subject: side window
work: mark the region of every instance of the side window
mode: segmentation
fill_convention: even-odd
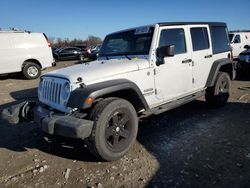
[[[234,39],[234,43],[241,43],[241,40],[240,35],[236,35]]]
[[[209,44],[207,28],[203,27],[199,27],[201,28],[192,28],[190,29],[192,41],[193,51],[197,51],[207,49],[209,49]]]
[[[176,29],[170,29],[162,30],[160,35],[159,46],[160,47],[170,45],[175,45],[175,54],[181,54],[186,52],[186,47],[185,36],[184,29],[178,28]]]
[[[231,50],[231,47],[229,45],[228,35],[226,27],[220,26],[212,26],[210,30],[211,32],[212,43],[213,49],[213,53],[215,54],[223,52],[226,52]]]

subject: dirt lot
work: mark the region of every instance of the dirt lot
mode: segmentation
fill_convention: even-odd
[[[73,140],[58,139],[59,145],[52,144],[48,138],[43,135],[39,127],[31,123],[25,123],[18,125],[9,125],[0,120],[0,187],[108,187],[214,187],[230,187],[241,188],[250,186],[250,78],[233,80],[232,92],[229,102],[225,107],[218,109],[211,108],[201,99],[171,111],[140,121],[137,142],[131,151],[121,160],[114,162],[97,162],[90,154],[81,141]],[[36,87],[39,80],[28,81],[19,76],[0,77],[0,109],[25,99],[36,98]],[[62,62],[57,68],[74,64],[74,62]]]

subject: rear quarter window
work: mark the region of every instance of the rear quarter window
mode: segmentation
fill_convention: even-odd
[[[212,43],[213,49],[213,53],[216,54],[229,51],[231,50],[229,43],[228,35],[227,30],[227,28],[223,26],[212,26],[210,27]]]

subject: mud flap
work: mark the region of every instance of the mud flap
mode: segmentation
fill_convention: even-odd
[[[29,101],[25,101],[16,105],[13,105],[7,108],[3,109],[3,111],[1,113],[1,118],[5,121],[6,121],[11,124],[17,124],[23,121],[24,120],[30,120],[32,115],[31,114],[31,108],[37,103]]]

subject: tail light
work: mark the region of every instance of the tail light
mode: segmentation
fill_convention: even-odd
[[[47,42],[49,48],[50,46],[51,48],[51,42],[50,42],[44,32],[43,34]]]

